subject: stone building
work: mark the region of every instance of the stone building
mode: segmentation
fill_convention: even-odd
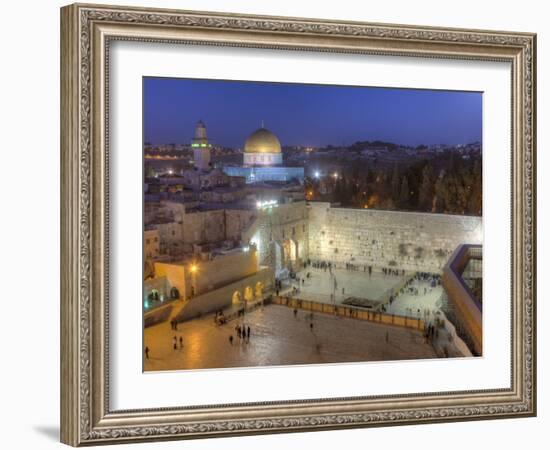
[[[225,166],[223,169],[226,174],[235,177],[244,177],[247,183],[255,183],[267,181],[278,181],[285,182],[294,181],[301,184],[304,180],[304,167],[283,167],[283,162],[281,146],[279,140],[273,133],[262,126],[248,137],[245,143],[243,157],[243,166]]]
[[[216,310],[220,310],[233,304],[244,304],[262,299],[265,292],[270,291],[273,285],[273,272],[269,267],[261,266],[258,261],[256,248],[252,246],[246,246],[215,255],[211,254],[207,260],[192,259],[174,263],[155,263],[156,282],[150,281],[146,287],[158,289],[165,293],[169,286],[171,291],[178,293],[184,301],[177,316],[178,321],[184,320]],[[147,299],[151,296],[146,292]]]
[[[144,258],[147,260],[154,260],[158,258],[160,254],[160,240],[158,230],[155,228],[144,229]]]
[[[243,241],[248,240],[258,248],[258,255],[260,263],[273,268],[277,277],[284,276],[285,271],[297,270],[308,257],[309,245],[308,213],[305,201],[286,203],[267,203],[263,204],[260,202],[254,223],[247,230],[243,231]]]

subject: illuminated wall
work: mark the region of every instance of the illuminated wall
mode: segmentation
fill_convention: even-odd
[[[202,294],[219,288],[235,281],[255,274],[258,270],[258,263],[255,248],[251,246],[247,251],[235,250],[223,255],[219,255],[208,260],[197,260],[194,264],[190,261],[185,263],[155,263],[155,277],[166,277],[170,285],[176,287],[185,298]]]
[[[285,204],[280,204],[275,207],[263,209],[258,211],[258,216],[253,225],[243,235],[243,240],[247,239],[258,247],[258,256],[260,264],[275,267],[276,249],[273,243],[275,242],[282,246],[285,241],[292,240],[295,247],[297,260],[293,261],[298,265],[303,261],[307,259],[309,251],[309,241],[308,212],[304,201]]]
[[[478,217],[440,214],[337,208],[331,208],[328,203],[312,202],[309,208],[309,254],[311,259],[337,262],[343,264],[350,262],[362,265],[372,265],[376,267],[392,267],[400,269],[439,272],[447,261],[457,246],[462,243],[482,244],[482,219]]]
[[[233,296],[235,292],[239,292],[241,298],[244,298],[244,293],[247,288],[251,288],[254,293],[257,283],[261,283],[265,292],[269,292],[273,287],[273,279],[274,281],[273,271],[269,268],[262,268],[261,270],[245,278],[223,286],[217,289],[204,293],[193,298],[188,301],[177,315],[176,320],[181,321],[188,320],[192,318],[225,308],[231,305]],[[256,296],[253,300],[260,300]]]
[[[232,177],[243,177],[246,179],[246,183],[250,183],[266,181],[286,181],[297,180],[301,183],[303,183],[304,177],[304,171],[303,167],[249,167],[227,166],[223,168],[224,173]]]

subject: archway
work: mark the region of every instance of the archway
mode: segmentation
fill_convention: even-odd
[[[255,295],[256,299],[258,299],[262,298],[263,290],[264,286],[262,282],[258,281],[255,286]]]
[[[170,293],[170,298],[173,299],[178,299],[180,296],[179,290],[175,287],[172,287]]]
[[[245,290],[244,291],[244,297],[247,303],[253,300],[254,298],[254,296],[252,288],[250,286],[246,286]]]
[[[297,251],[297,246],[295,241],[291,239],[284,239],[282,243],[282,245],[284,253],[284,262],[286,267],[288,264],[296,261]]]
[[[241,293],[239,291],[235,291],[232,295],[232,304],[240,304],[242,301]]]
[[[290,251],[289,255],[289,259],[293,262],[297,260],[298,252],[298,246],[295,240],[291,239],[289,239],[289,247]]]

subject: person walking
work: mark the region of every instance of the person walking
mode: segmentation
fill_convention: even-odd
[[[313,332],[313,328],[314,326],[313,322],[310,322],[310,326],[309,324],[310,328],[310,331]]]
[[[293,312],[295,319],[297,316],[297,312],[298,312],[296,308],[294,308]]]
[[[173,338],[173,349],[176,350],[177,348],[177,338],[175,335]]]
[[[233,335],[230,335],[229,337],[229,341],[230,345],[233,345]]]
[[[149,347],[146,346],[145,349],[145,353],[146,359],[149,359]]]
[[[249,341],[250,337],[250,333],[251,331],[250,326],[247,326],[247,338]]]
[[[183,347],[183,340],[181,336],[179,338],[179,346],[181,350]]]

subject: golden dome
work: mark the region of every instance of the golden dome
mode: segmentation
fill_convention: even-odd
[[[268,130],[262,127],[257,130],[249,136],[245,143],[244,149],[245,153],[281,153],[281,146],[279,141],[277,137],[272,133]]]

